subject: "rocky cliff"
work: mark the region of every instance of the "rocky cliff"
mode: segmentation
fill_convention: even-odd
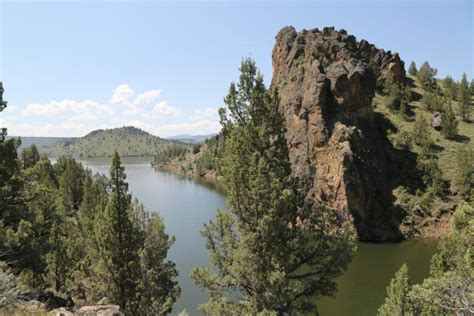
[[[391,166],[386,138],[380,135],[377,122],[372,110],[372,101],[377,83],[382,81],[390,73],[396,81],[406,81],[404,65],[398,54],[378,49],[364,40],[358,41],[344,30],[337,31],[333,28],[306,30],[298,32],[292,27],[285,27],[277,35],[272,57],[273,69],[272,86],[278,88],[281,108],[287,123],[287,136],[294,175],[304,182],[307,205],[312,209],[323,202],[334,208],[339,216],[350,218],[361,240],[387,240],[399,238],[399,216],[392,204],[389,170]]]

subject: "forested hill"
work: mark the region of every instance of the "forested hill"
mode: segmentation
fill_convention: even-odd
[[[70,155],[76,157],[103,157],[112,156],[116,149],[121,156],[155,156],[159,152],[174,142],[166,140],[150,134],[138,128],[130,126],[123,126],[125,127],[110,129],[93,131],[85,136],[80,138],[57,142],[50,146],[39,148],[40,153],[45,154],[49,157],[58,157],[62,155]]]

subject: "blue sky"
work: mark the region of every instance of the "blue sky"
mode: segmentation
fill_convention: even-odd
[[[271,53],[276,33],[284,26],[293,25],[296,29],[332,26],[345,29],[359,39],[365,39],[381,48],[399,52],[406,64],[413,60],[419,65],[427,59],[437,70],[440,77],[450,74],[458,80],[465,71],[470,80],[473,76],[473,1],[342,1],[309,2],[305,1],[215,2],[164,2],[100,1],[96,2],[74,1],[33,2],[0,0],[0,77],[6,90],[4,96],[9,103],[9,109],[0,115],[0,125],[8,126],[10,135],[36,136],[81,136],[94,129],[134,125],[159,136],[178,134],[204,134],[217,131],[219,127],[216,109],[221,106],[230,82],[238,78],[238,68],[242,57],[250,56],[255,59],[268,84],[271,79]]]

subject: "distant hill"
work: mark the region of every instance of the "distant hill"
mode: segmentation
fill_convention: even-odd
[[[57,157],[61,155],[71,155],[77,157],[104,157],[111,156],[116,149],[121,156],[155,156],[162,150],[175,142],[160,138],[138,128],[129,126],[111,129],[93,131],[85,136],[80,138],[64,140],[61,140],[49,146],[39,148],[40,153],[45,154],[50,157]]]
[[[164,139],[178,141],[184,143],[193,143],[191,144],[197,143],[201,143],[210,138],[218,134],[216,133],[211,133],[213,134],[201,135],[195,135],[183,134],[167,137]]]
[[[20,136],[7,136],[7,139],[16,138],[20,138],[21,140],[21,144],[19,148],[18,147],[18,152],[20,152],[25,148],[29,147],[34,144],[35,145],[39,148],[40,147],[49,146],[55,143],[60,141],[65,142],[70,141],[75,139],[76,138],[56,137],[42,137]]]

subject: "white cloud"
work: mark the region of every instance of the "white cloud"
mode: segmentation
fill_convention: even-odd
[[[197,109],[193,111],[192,119],[195,120],[204,120],[217,119],[218,117],[218,109],[216,108],[206,108],[202,109]]]
[[[11,105],[9,105],[4,109],[3,113],[15,113],[19,111],[21,109],[17,106]]]
[[[154,118],[158,118],[166,116],[175,116],[181,113],[182,112],[178,109],[169,105],[166,101],[161,101],[161,102],[155,105],[152,111],[152,117]]]
[[[54,116],[63,115],[70,115],[87,116],[90,120],[93,116],[95,119],[97,115],[102,114],[112,114],[114,113],[112,109],[109,105],[101,104],[94,101],[87,100],[83,101],[65,100],[61,101],[52,101],[48,103],[43,104],[39,103],[32,103],[27,106],[23,112],[23,114],[28,115],[50,115]]]
[[[140,106],[148,105],[154,102],[159,98],[161,94],[161,90],[152,90],[148,91],[138,95],[135,99],[134,102],[135,105]]]
[[[218,121],[217,108],[205,108],[197,109],[182,116],[183,111],[179,108],[172,106],[166,101],[159,101],[161,90],[149,90],[135,96],[135,91],[126,84],[122,84],[116,88],[109,103],[102,103],[90,100],[79,101],[71,100],[53,101],[46,103],[29,103],[22,112],[22,116],[13,113],[19,111],[18,107],[9,107],[12,114],[5,120],[0,120],[0,125],[8,127],[9,135],[40,136],[82,136],[96,129],[112,128],[130,125],[141,128],[157,136],[164,137],[179,134],[208,134],[218,132],[221,127]],[[166,117],[177,117],[172,121],[161,125],[151,124],[154,120]]]
[[[121,84],[115,89],[112,97],[110,101],[111,104],[118,105],[122,105],[126,104],[126,105],[130,104],[129,98],[134,95],[134,90],[130,88],[127,84]]]

